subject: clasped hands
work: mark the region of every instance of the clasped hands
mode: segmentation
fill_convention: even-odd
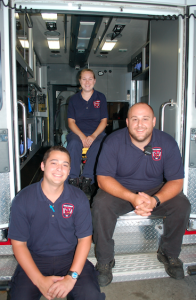
[[[73,288],[76,282],[77,281],[70,276],[68,275],[66,276],[43,276],[41,282],[40,281],[38,287],[40,291],[46,299],[51,300],[55,298],[55,297],[60,298],[65,298],[67,295]]]
[[[97,137],[95,137],[92,135],[86,137],[83,139],[82,138],[82,143],[84,148],[90,148],[90,147],[96,138]]]
[[[143,192],[138,192],[140,193],[136,194],[134,199],[132,203],[135,208],[135,212],[137,215],[146,216],[150,216],[151,214],[151,213],[156,206],[156,200],[154,198]]]

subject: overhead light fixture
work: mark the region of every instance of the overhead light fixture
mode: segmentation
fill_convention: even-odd
[[[28,49],[29,47],[29,43],[27,39],[25,38],[23,38],[19,37],[19,40],[23,48]]]
[[[78,38],[76,48],[81,50],[82,49],[88,49],[89,42],[91,38],[92,33],[95,22],[88,22],[80,21],[79,31],[78,34]],[[81,51],[80,52],[81,54]]]
[[[60,43],[58,38],[56,38],[50,39],[52,38],[48,39],[47,38],[49,49],[60,49]]]
[[[18,21],[19,19],[19,14],[17,13],[15,13],[15,17]]]
[[[125,25],[120,24],[116,24],[113,29],[113,33],[111,39],[111,40],[115,40],[113,39],[120,35],[125,26]]]
[[[42,13],[42,16],[43,20],[49,21],[53,20],[57,20],[57,14],[55,13]]]
[[[95,22],[88,22],[80,21],[80,23],[78,37],[83,38],[81,37],[90,38],[92,33]]]
[[[79,49],[87,49],[88,47],[89,42],[90,38],[79,38],[78,36],[77,44],[76,48]]]
[[[107,39],[102,48],[102,51],[111,51],[115,45],[117,41],[118,40],[112,40],[114,41],[108,40]]]
[[[46,21],[46,26],[47,30],[52,31],[58,30],[57,29],[56,21]]]

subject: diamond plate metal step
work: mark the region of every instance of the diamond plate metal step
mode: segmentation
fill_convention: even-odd
[[[17,265],[17,262],[14,256],[12,255],[3,255],[1,256],[0,257],[0,281],[10,281],[13,274]]]
[[[115,266],[113,269],[113,282],[118,282],[129,281],[149,279],[158,278],[169,277],[165,271],[164,265],[160,263],[157,259],[156,251],[153,253],[129,254],[119,255],[115,255]],[[184,272],[187,277],[187,267],[190,265],[196,265],[196,245],[189,246],[191,245],[184,245],[181,250],[180,258],[183,262]],[[96,262],[95,257],[87,257],[95,266]]]
[[[169,277],[165,271],[164,266],[157,259],[156,252],[151,253],[129,254],[119,255],[115,255],[115,266],[113,269],[113,282],[118,282],[139,280],[146,279],[158,278]],[[0,281],[10,281],[17,264],[16,260],[13,255],[0,255]],[[184,264],[185,277],[187,274],[187,267],[190,265],[196,265],[196,245],[184,245],[181,252],[180,257]],[[95,265],[96,263],[96,259],[93,255],[87,258]]]

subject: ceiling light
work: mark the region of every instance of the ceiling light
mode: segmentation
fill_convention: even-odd
[[[42,16],[43,20],[48,20],[46,21],[53,20],[57,20],[57,14],[55,13],[42,13]]]
[[[91,38],[91,37],[95,22],[87,22],[81,21],[80,24],[79,28],[78,37],[76,48],[82,50],[80,49],[88,49],[89,42]],[[82,53],[81,51],[79,52]]]
[[[22,47],[26,49],[29,48],[29,43],[27,39],[19,39],[20,43],[21,43]]]
[[[55,39],[47,39],[48,43],[49,49],[60,49],[60,43],[58,38],[53,38]]]
[[[19,17],[19,14],[17,13],[15,13],[15,17],[18,21]]]
[[[87,49],[88,47],[88,43],[89,45],[90,38],[79,38],[78,36],[77,44],[76,48],[79,49],[83,48],[81,49]]]
[[[106,40],[106,41],[103,46],[102,49],[104,51],[111,51],[115,45],[117,41],[117,40],[110,41],[112,40]]]
[[[52,31],[58,30],[57,29],[56,21],[46,21],[46,26],[47,30]]]
[[[81,21],[80,24],[79,30],[78,37],[83,38],[81,37],[90,38],[92,33],[95,22],[87,22]]]

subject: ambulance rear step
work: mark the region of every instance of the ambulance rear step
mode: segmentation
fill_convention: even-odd
[[[113,281],[116,282],[164,277],[168,276],[165,271],[164,266],[157,260],[156,253],[159,243],[161,234],[163,233],[163,218],[149,218],[139,217],[132,212],[123,216],[118,219],[114,233],[115,247],[115,259],[116,263],[113,271],[114,277]],[[0,282],[10,280],[17,264],[13,254],[11,245],[0,245]],[[183,242],[182,251],[180,257],[184,263],[185,276],[187,274],[187,266],[196,265],[196,235],[191,234],[183,236]],[[96,262],[94,252],[94,244],[92,244],[88,258],[95,266]]]
[[[165,271],[164,266],[157,259],[156,251],[155,253],[150,253],[130,254],[118,255],[120,254],[115,255],[115,266],[113,269],[113,282],[119,282],[128,281],[141,280],[157,278],[169,277]],[[196,245],[183,245],[180,257],[184,264],[183,264],[185,276],[188,276],[187,269],[188,266],[196,265]],[[87,258],[95,265],[97,260],[93,257],[92,257]]]
[[[140,280],[168,277],[163,265],[157,259],[156,252],[151,253],[129,254],[119,254],[115,255],[115,266],[113,269],[113,282],[118,282]],[[13,255],[0,255],[0,282],[2,286],[5,281],[5,285],[10,281],[16,267],[17,263]],[[180,257],[184,264],[185,277],[188,275],[187,270],[188,266],[196,265],[196,245],[183,245]],[[94,256],[89,256],[88,258],[95,266],[96,260]]]

